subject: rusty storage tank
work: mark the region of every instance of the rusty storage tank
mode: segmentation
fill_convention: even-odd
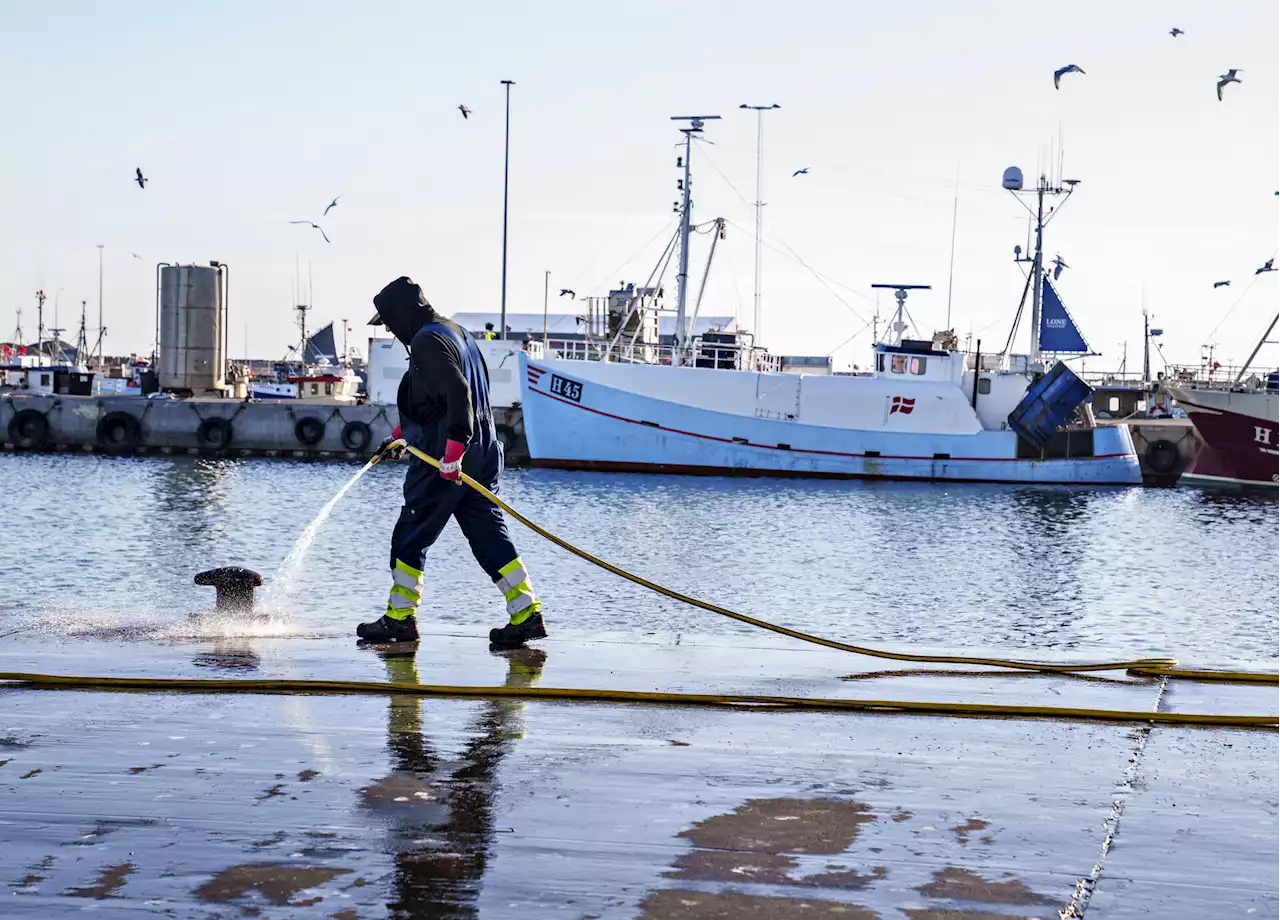
[[[227,389],[226,377],[227,347],[225,266],[213,261],[210,265],[160,265],[158,291],[158,381],[160,389],[186,395],[222,395]]]

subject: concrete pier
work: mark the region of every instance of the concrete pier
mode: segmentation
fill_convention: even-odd
[[[1120,422],[1102,422],[1102,424],[1124,424],[1129,428],[1146,486],[1174,486],[1193,462],[1202,442],[1193,424],[1187,419],[1134,418]]]
[[[331,918],[440,917],[701,920],[810,917],[849,920],[970,920],[1277,916],[1277,737],[1274,732],[1072,722],[489,700],[425,700],[419,697],[160,694],[36,690],[0,685],[0,881],[6,918],[49,918],[88,908],[97,916]],[[618,688],[1048,704],[1149,710],[1275,713],[1275,689],[1127,678],[939,672],[751,637],[686,637],[679,643],[618,642],[564,630],[537,650],[490,655],[478,626],[473,634],[425,633],[417,658],[383,658],[338,636],[182,636],[13,635],[3,641],[8,670],[69,674],[390,680],[405,683]]]
[[[400,420],[395,405],[340,404],[293,400],[150,399],[134,396],[81,396],[42,394],[0,396],[0,445],[7,449],[58,451],[96,451],[120,454],[183,453],[207,455],[366,459]],[[495,409],[495,426],[504,443],[508,465],[517,466],[529,462],[520,410]]]

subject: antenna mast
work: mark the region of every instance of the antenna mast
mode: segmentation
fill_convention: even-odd
[[[740,109],[755,111],[757,116],[756,200],[754,204],[755,212],[755,240],[753,298],[754,313],[752,331],[756,344],[761,341],[762,311],[761,301],[762,275],[762,209],[764,205],[762,198],[763,120],[763,112],[780,108],[779,104],[763,105],[755,105],[741,104]]]
[[[676,366],[683,365],[689,336],[687,316],[687,296],[692,205],[690,156],[693,135],[702,133],[704,122],[708,120],[719,120],[719,115],[703,116],[673,116],[670,120],[688,122],[688,126],[678,129],[685,135],[683,165],[683,179],[679,186],[683,193],[681,209],[680,238],[680,259],[677,280],[677,319],[672,364]]]
[[[904,316],[906,316],[905,305],[910,290],[930,290],[932,285],[892,284],[872,284],[872,289],[889,289],[894,291],[894,295],[898,305],[895,313],[895,317],[889,328],[896,337],[892,344],[901,345],[903,334],[907,327]]]

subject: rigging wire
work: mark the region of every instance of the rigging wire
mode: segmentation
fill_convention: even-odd
[[[678,223],[678,220],[670,221],[660,230],[656,233],[609,274],[605,278],[602,282],[594,286],[593,290],[601,288],[610,283],[610,279],[614,278],[643,252],[665,233],[671,232],[674,225]]]
[[[1227,320],[1235,309],[1245,298],[1261,276],[1262,275],[1256,272],[1250,283],[1226,312],[1212,330],[1206,337],[1206,341],[1212,341],[1213,337]],[[1273,261],[1280,253],[1280,249],[1277,249],[1272,256]]]

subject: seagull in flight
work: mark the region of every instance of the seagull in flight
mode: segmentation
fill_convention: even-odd
[[[1220,80],[1217,84],[1217,94],[1219,101],[1223,101],[1223,88],[1229,83],[1238,83],[1243,82],[1235,75],[1241,71],[1240,69],[1232,68],[1227,73],[1220,76]]]
[[[139,187],[144,189],[148,179],[143,174],[139,166],[135,171],[135,181],[139,186]]]
[[[1277,270],[1273,264],[1275,260],[1274,258],[1268,260],[1263,266],[1255,271],[1255,275],[1263,273]]]
[[[1173,27],[1169,33],[1172,37],[1176,38],[1180,35],[1185,34],[1184,31],[1177,27]]]
[[[1213,288],[1216,289],[1223,287],[1230,286],[1232,281],[1228,280],[1224,280],[1222,281],[1218,281],[1213,283]]]
[[[573,290],[565,288],[567,289],[560,289],[559,297],[562,297],[567,295],[571,297],[571,299],[576,299],[576,294]]]
[[[796,170],[792,175],[793,178],[797,176],[803,175],[807,175],[809,172],[809,166],[801,169]]]
[[[467,119],[468,119],[471,112],[469,108],[463,104],[461,104],[457,107],[465,121]]]
[[[337,205],[339,200],[341,196],[336,196],[331,202],[324,210],[322,214],[322,217],[327,215],[330,210]]]
[[[134,259],[141,260],[142,258],[139,254],[135,253],[131,253],[131,254]]]
[[[1053,267],[1054,265],[1053,276],[1054,280],[1059,280],[1063,270],[1070,267],[1060,255],[1056,255],[1052,261]]]
[[[326,243],[331,242],[321,227],[317,224],[308,220],[294,220],[287,223],[294,224],[309,225],[310,227],[319,230]]]
[[[1077,65],[1073,64],[1069,64],[1059,69],[1054,72],[1054,81],[1055,89],[1060,89],[1060,81],[1063,76],[1070,73],[1078,73],[1084,75],[1087,73]]]

